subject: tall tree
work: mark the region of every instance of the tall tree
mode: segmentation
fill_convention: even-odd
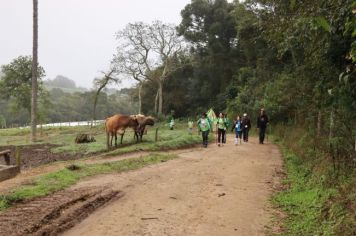
[[[31,113],[32,108],[31,99],[32,77],[32,67],[33,63],[30,56],[20,56],[8,64],[1,66],[2,75],[0,78],[0,97],[8,101],[12,100],[14,103],[13,107],[17,110],[24,108],[28,113],[28,117]],[[44,92],[41,79],[45,76],[45,72],[43,68],[38,65],[37,70],[38,82],[38,91],[40,94],[40,96],[45,96]]]
[[[158,114],[162,114],[163,102],[163,84],[172,73],[172,72],[176,70],[180,58],[180,54],[184,52],[184,41],[182,37],[178,36],[174,25],[170,24],[165,24],[159,21],[156,21],[149,25],[139,22],[128,24],[125,29],[122,30],[117,33],[117,38],[119,41],[119,50],[126,52],[120,55],[125,55],[126,59],[133,63],[139,74],[141,76],[148,80],[154,81],[157,85]]]
[[[222,110],[226,107],[225,100],[225,92],[232,79],[233,73],[239,65],[240,60],[238,44],[237,44],[234,14],[234,7],[235,3],[230,3],[226,0],[192,0],[181,12],[182,20],[177,29],[180,35],[184,36],[192,45],[192,54],[194,65],[193,78],[197,82],[193,84],[194,98],[194,104],[198,104],[201,106],[212,106],[218,110]]]
[[[98,88],[94,96],[93,113],[91,127],[93,127],[93,124],[96,119],[96,110],[97,104],[99,97],[101,91],[108,85],[112,83],[118,83],[119,81],[119,79],[114,77],[113,75],[115,71],[116,70],[112,68],[108,73],[102,72],[104,76],[102,78],[98,78],[94,79],[94,87]]]
[[[117,49],[117,53],[114,58],[113,62],[116,67],[116,70],[121,74],[125,76],[127,76],[133,79],[138,82],[138,114],[142,114],[142,97],[141,95],[143,83],[147,77],[144,76],[145,66],[143,62],[142,64],[142,60],[140,52],[136,50],[131,50],[124,46],[126,45],[120,45]],[[150,77],[147,78],[150,79]]]
[[[31,107],[31,139],[33,142],[36,141],[36,137],[37,117],[37,101],[38,85],[37,81],[38,77],[38,69],[37,71],[38,63],[38,0],[33,0],[33,42],[32,63],[32,86]]]

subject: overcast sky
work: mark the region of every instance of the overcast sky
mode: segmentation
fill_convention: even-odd
[[[155,20],[160,20],[165,22],[179,24],[181,19],[180,12],[191,0],[39,0],[39,62],[46,72],[46,78],[52,78],[60,74],[74,80],[78,86],[90,88],[94,77],[100,75],[100,71],[108,68],[110,60],[115,51],[116,44],[114,34],[129,22],[142,21],[149,23]],[[0,0],[0,65],[6,64],[21,55],[32,55],[32,0]]]

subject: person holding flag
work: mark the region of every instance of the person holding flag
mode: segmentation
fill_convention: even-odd
[[[207,113],[206,112],[207,117],[210,121],[211,125],[211,132],[214,132],[215,134],[215,141],[217,144],[217,130],[215,125],[212,124],[216,124],[217,117],[213,109],[211,107]]]
[[[202,133],[203,145],[203,147],[207,148],[208,144],[208,139],[209,133],[211,129],[211,122],[209,118],[208,118],[206,113],[203,113],[201,118],[197,121],[199,131],[203,132]]]

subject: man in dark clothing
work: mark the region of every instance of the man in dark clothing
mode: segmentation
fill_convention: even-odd
[[[259,143],[262,144],[263,144],[265,136],[265,134],[268,122],[269,122],[268,117],[266,114],[265,110],[263,108],[260,110],[260,114],[257,119],[257,127],[259,130]]]
[[[249,117],[248,117],[246,113],[243,116],[241,124],[242,126],[243,141],[246,142],[248,142],[248,137],[249,131],[251,127],[251,122]]]

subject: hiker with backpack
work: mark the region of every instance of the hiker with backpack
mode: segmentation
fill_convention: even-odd
[[[208,139],[209,133],[211,129],[211,122],[209,118],[207,117],[206,113],[203,113],[201,117],[198,121],[197,123],[198,125],[198,130],[202,132],[203,146],[203,147],[207,148],[208,143]]]
[[[251,127],[251,123],[250,119],[245,112],[244,114],[241,122],[242,126],[243,141],[246,142],[248,142],[249,131]]]
[[[242,133],[242,126],[241,119],[239,115],[237,115],[236,119],[233,124],[232,129],[232,131],[235,130],[235,145],[238,145],[238,139],[240,139],[240,143],[241,145]]]
[[[229,125],[229,123],[227,119],[224,114],[225,113],[220,113],[218,118],[217,119],[216,123],[218,134],[218,146],[220,146],[226,143],[226,131]]]
[[[262,144],[264,143],[265,134],[267,126],[267,125],[269,121],[268,117],[264,109],[265,108],[261,108],[260,113],[257,119],[257,127],[259,130],[259,143]]]

